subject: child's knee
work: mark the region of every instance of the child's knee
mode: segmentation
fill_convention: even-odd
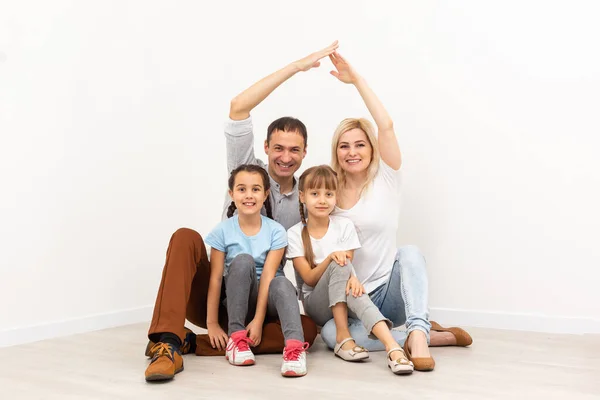
[[[248,254],[238,254],[232,261],[229,267],[229,272],[243,270],[247,270],[251,271],[255,269],[255,262],[252,256]]]
[[[335,275],[340,277],[343,278],[349,279],[352,270],[352,266],[350,262],[347,262],[347,264],[343,266],[340,266],[337,262],[333,261],[329,264],[328,268],[331,272],[332,275]]]
[[[276,276],[271,282],[269,286],[269,295],[275,298],[279,298],[290,297],[296,299],[296,291],[291,282],[286,277],[282,276]]]

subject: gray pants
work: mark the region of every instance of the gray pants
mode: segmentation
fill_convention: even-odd
[[[259,283],[257,279],[256,266],[253,257],[247,254],[241,254],[236,256],[227,270],[225,277],[226,304],[228,316],[228,334],[230,335],[235,332],[246,329],[246,325],[254,318],[257,303]],[[277,276],[270,282],[266,317],[278,317],[281,323],[284,340],[294,339],[304,342],[304,338],[296,290],[291,282],[284,276]]]
[[[317,325],[323,326],[328,321],[333,318],[331,307],[338,303],[342,302],[347,303],[348,311],[348,317],[360,320],[363,324],[370,336],[375,337],[371,334],[374,324],[384,320],[391,330],[392,325],[391,321],[384,317],[377,307],[371,300],[368,294],[364,294],[356,298],[351,295],[346,295],[346,288],[347,282],[351,275],[352,266],[349,261],[344,267],[339,266],[336,262],[332,261],[317,283],[313,290],[304,300],[304,305],[306,313],[314,320]]]

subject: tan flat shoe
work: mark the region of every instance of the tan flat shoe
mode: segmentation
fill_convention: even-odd
[[[456,346],[460,346],[465,347],[471,345],[473,341],[471,336],[464,330],[460,328],[456,327],[445,328],[440,325],[434,321],[430,321],[431,325],[431,330],[439,332],[449,332],[453,334],[457,342]]]
[[[435,360],[431,357],[412,357],[408,348],[408,345],[410,334],[409,334],[404,344],[403,348],[405,353],[410,361],[412,361],[415,370],[420,371],[432,371],[435,366]]]

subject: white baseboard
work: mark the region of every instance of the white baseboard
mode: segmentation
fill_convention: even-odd
[[[146,307],[135,308],[71,319],[26,327],[7,329],[0,332],[0,347],[3,347],[27,343],[64,336],[87,332],[142,322],[147,322],[151,320],[153,308],[152,306],[144,306]]]
[[[537,332],[575,334],[600,334],[600,320],[591,318],[566,317],[529,314],[505,313],[476,310],[468,310],[441,308],[430,308],[430,318],[444,325],[451,325]],[[138,308],[130,309],[55,322],[28,327],[8,329],[0,332],[0,347],[10,346],[81,333],[131,324],[150,321],[152,314],[152,305]]]
[[[552,333],[573,334],[600,334],[600,319],[581,317],[552,316],[532,314],[510,313],[492,312],[477,310],[470,310],[439,308],[431,308],[430,313],[430,319],[434,320],[443,325],[455,325],[499,329]]]

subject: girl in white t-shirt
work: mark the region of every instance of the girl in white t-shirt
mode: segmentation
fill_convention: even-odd
[[[332,141],[332,166],[338,175],[339,188],[336,208],[333,215],[349,218],[356,228],[362,247],[356,251],[354,259],[358,278],[364,286],[371,299],[384,316],[393,322],[394,326],[405,324],[407,337],[404,346],[407,357],[413,361],[415,370],[429,371],[434,369],[435,363],[429,352],[428,345],[431,338],[431,345],[469,345],[472,339],[465,331],[458,328],[447,329],[429,321],[428,298],[428,285],[424,258],[416,246],[396,247],[399,213],[399,171],[402,159],[392,120],[380,101],[366,82],[340,54],[334,51],[330,58],[336,70],[330,73],[341,82],[354,85],[361,96],[377,125],[377,135],[369,120],[348,118],[342,121],[337,128]],[[362,326],[351,326],[349,330],[356,339],[357,343],[373,350],[380,348],[375,341],[368,339],[367,334]],[[330,321],[321,329],[321,337],[332,348],[336,337],[337,323]]]
[[[361,321],[368,333],[382,342],[387,350],[387,363],[394,374],[404,374],[413,372],[413,364],[408,359],[390,331],[392,324],[372,302],[354,273],[351,263],[354,251],[361,246],[352,222],[348,218],[329,216],[336,204],[337,178],[335,172],[328,166],[324,165],[310,168],[301,175],[299,182],[300,213],[302,221],[288,230],[288,242],[287,257],[293,261],[294,267],[304,282],[302,294],[305,311],[317,324],[322,326],[333,317],[337,330],[334,354],[346,361],[358,361],[368,358],[368,351],[362,347],[357,346],[348,329],[348,316]]]

